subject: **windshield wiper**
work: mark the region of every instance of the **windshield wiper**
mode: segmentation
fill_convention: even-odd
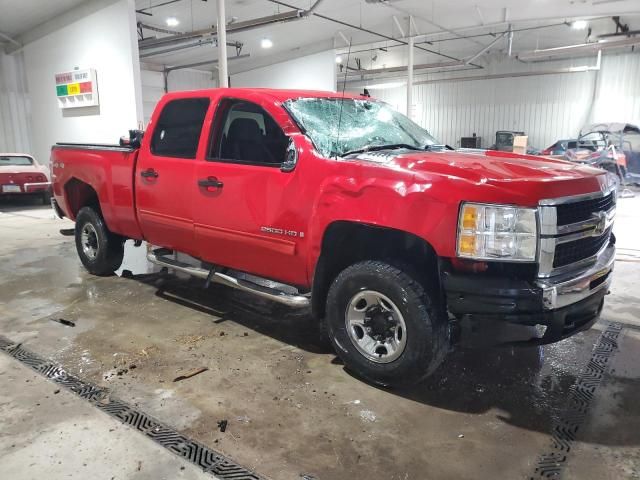
[[[378,145],[370,146],[366,146],[360,149],[351,150],[346,152],[341,155],[346,156],[356,154],[382,150],[393,149],[399,149],[401,148],[415,150],[423,150],[422,148],[412,145],[399,143],[399,144]]]

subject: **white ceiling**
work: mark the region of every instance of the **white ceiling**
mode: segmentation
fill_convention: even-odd
[[[87,0],[0,0],[0,32],[11,37],[15,37],[25,32],[42,23],[70,10],[80,4]]]
[[[407,34],[409,14],[414,17],[417,34],[433,34],[426,38],[434,44],[420,44],[416,52],[416,63],[434,63],[448,58],[420,49],[427,49],[457,58],[469,57],[494,39],[489,36],[452,40],[458,35],[474,35],[504,31],[509,22],[517,29],[560,23],[578,18],[590,19],[593,35],[614,32],[614,25],[609,16],[621,14],[623,23],[628,23],[632,30],[640,29],[640,0],[389,0],[380,3],[375,0],[322,0],[317,9],[317,13],[394,38],[402,36],[394,21],[394,15]],[[355,58],[359,59],[363,68],[381,68],[406,64],[407,49],[397,42],[314,16],[292,22],[275,24],[245,32],[228,34],[228,40],[244,43],[242,53],[251,55],[249,59],[230,62],[230,71],[238,71],[335,46],[343,49],[346,45],[339,31],[353,42],[351,66],[355,66]],[[15,37],[52,18],[76,7],[87,0],[0,0],[0,33]],[[173,16],[181,22],[174,30],[183,31],[207,28],[216,24],[216,0],[181,0],[165,6],[156,6],[168,0],[135,0],[136,9],[150,8],[152,16],[137,14],[139,21],[167,28],[166,19]],[[575,31],[565,25],[516,32],[513,45],[515,52],[585,42],[586,31]],[[265,0],[226,0],[227,22],[233,18],[240,22],[291,10]],[[147,63],[162,65],[176,65],[217,59],[217,49],[209,45],[142,59]],[[308,9],[316,0],[282,0],[301,9]],[[264,37],[273,40],[272,49],[261,49],[260,42]],[[506,41],[497,43],[492,51],[506,48]],[[165,34],[144,30],[145,37]],[[235,55],[234,48],[229,48],[229,55]],[[199,67],[210,70],[214,67]]]
[[[430,63],[448,60],[437,53],[459,58],[469,57],[494,39],[490,36],[453,40],[458,35],[475,35],[483,33],[504,31],[509,23],[516,29],[555,24],[562,24],[554,27],[535,29],[515,33],[513,47],[517,51],[554,47],[585,42],[587,32],[575,30],[561,23],[575,19],[591,19],[592,35],[615,32],[615,25],[609,16],[621,14],[623,23],[628,23],[632,29],[640,29],[640,1],[635,0],[390,0],[380,3],[370,0],[323,0],[316,9],[317,13],[394,38],[402,36],[393,19],[394,15],[407,34],[409,14],[414,17],[417,34],[434,34],[426,39],[433,41],[433,45],[421,44],[420,48],[431,50],[437,54],[417,49],[415,63]],[[244,46],[242,52],[250,54],[250,58],[229,63],[230,72],[238,71],[333,46],[345,49],[346,45],[339,32],[343,33],[354,45],[352,59],[359,58],[362,68],[380,68],[406,64],[407,48],[398,47],[399,43],[315,16],[296,21],[276,24],[242,33],[228,33],[227,40],[242,42]],[[147,10],[154,16],[138,15],[139,21],[167,28],[166,19],[174,16],[181,23],[173,29],[181,31],[208,28],[216,24],[216,0],[182,0],[175,3]],[[226,0],[227,21],[235,17],[236,21],[243,21],[292,10],[265,0]],[[143,59],[144,62],[161,65],[176,65],[217,59],[217,50],[209,45]],[[316,0],[282,0],[301,9],[308,9]],[[136,0],[136,8],[141,9],[163,3],[168,0]],[[260,48],[260,42],[264,37],[273,40],[273,47],[267,50]],[[505,40],[495,45],[493,51],[507,48]],[[145,36],[164,35],[145,30]],[[229,55],[234,56],[235,50],[229,47]],[[367,47],[360,46],[371,42],[377,42]],[[372,47],[383,47],[386,51],[377,48],[367,51]]]

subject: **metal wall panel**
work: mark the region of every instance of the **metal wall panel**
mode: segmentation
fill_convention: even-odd
[[[213,73],[188,69],[172,71],[169,75],[168,80],[168,91],[174,91],[195,90],[213,88],[217,87],[217,81],[212,78]],[[144,117],[145,128],[148,123],[152,114],[156,104],[164,94],[164,82],[163,73],[149,70],[141,69],[141,75]]]
[[[586,123],[606,121],[625,121],[640,124],[640,53],[618,55],[603,55],[601,71],[466,81],[448,81],[414,86],[415,120],[442,141],[453,146],[459,146],[460,137],[475,134],[482,137],[484,148],[494,143],[496,130],[522,130],[529,136],[529,145],[543,149],[560,138],[574,138]],[[481,74],[543,70],[596,64],[594,58],[538,64],[519,64],[512,61],[504,61],[489,65]],[[390,89],[372,90],[373,96],[388,102],[401,112],[406,110],[406,86]],[[442,75],[426,75],[420,80],[429,80],[447,78]],[[474,72],[448,73],[448,77],[478,74]]]
[[[23,58],[21,54],[10,56],[0,52],[0,152],[9,152],[32,153],[32,148],[30,122],[30,106],[28,94],[26,88],[26,82]]]

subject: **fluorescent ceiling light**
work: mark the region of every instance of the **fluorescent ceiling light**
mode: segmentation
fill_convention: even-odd
[[[342,62],[342,57],[338,55],[335,60],[337,64],[341,64]]]
[[[175,27],[176,26],[180,23],[178,19],[174,17],[170,17],[166,19],[166,22],[167,26],[171,27]]]
[[[571,26],[572,28],[578,30],[583,30],[587,28],[588,26],[588,22],[584,20],[577,20],[573,22],[572,21]]]
[[[261,47],[265,49],[271,48],[273,45],[273,43],[271,39],[267,38],[263,38],[261,41]]]

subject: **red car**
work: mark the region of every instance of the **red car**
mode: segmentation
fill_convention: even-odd
[[[31,155],[16,153],[0,153],[0,197],[6,196],[23,195],[36,195],[41,197],[44,204],[48,204],[50,200],[51,185],[46,167],[42,166]]]
[[[121,266],[125,239],[143,240],[160,247],[149,251],[148,260],[167,267],[251,293],[293,307],[310,307],[348,369],[369,380],[388,385],[415,382],[436,369],[452,346],[479,335],[492,341],[537,344],[557,341],[590,327],[597,320],[610,284],[615,252],[612,225],[617,197],[605,171],[560,160],[503,152],[461,153],[442,146],[422,128],[382,103],[363,96],[322,92],[254,89],[214,89],[166,94],[158,104],[143,138],[135,131],[125,146],[59,144],[51,150],[56,210],[76,222],[76,247],[83,265],[94,275],[110,275]]]

